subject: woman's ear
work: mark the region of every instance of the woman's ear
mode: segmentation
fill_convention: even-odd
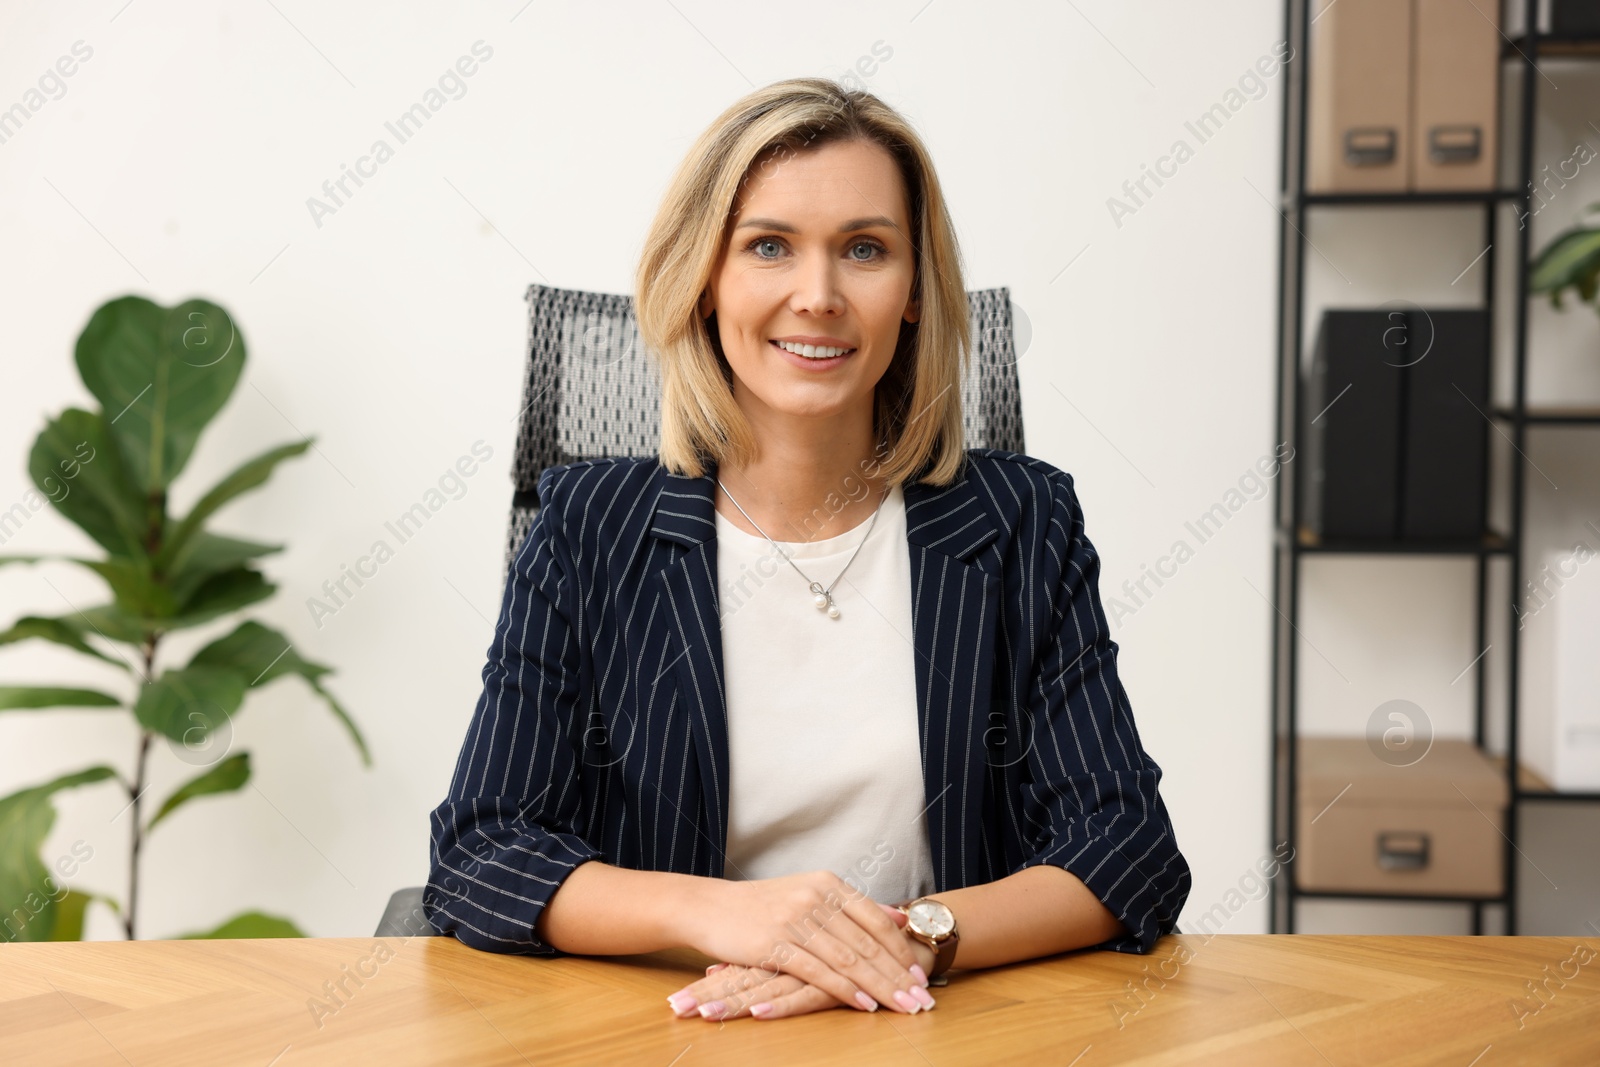
[[[707,289],[702,292],[699,302],[698,307],[699,314],[701,318],[709,318],[714,309],[710,291]]]
[[[913,299],[908,301],[904,316],[904,320],[909,323],[918,323],[920,316],[920,299]]]

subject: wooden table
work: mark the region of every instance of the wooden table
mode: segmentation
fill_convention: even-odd
[[[1038,1063],[1087,1067],[1115,1064],[1211,1064],[1333,1067],[1600,1064],[1600,939],[1566,938],[1181,935],[1165,938],[1149,956],[1086,951],[976,973],[953,972],[933,1011],[911,1016],[840,1009],[778,1021],[676,1019],[663,998],[699,975],[708,961],[687,949],[635,957],[536,959],[481,953],[444,937],[0,945],[0,1064],[269,1065],[380,1063],[739,1065],[842,1063],[930,1065]],[[1526,983],[1544,983],[1535,999]]]

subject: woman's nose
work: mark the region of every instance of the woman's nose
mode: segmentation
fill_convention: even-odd
[[[838,313],[844,309],[836,265],[826,255],[804,259],[794,276],[795,288],[791,298],[791,308],[796,312],[807,312],[818,315]]]

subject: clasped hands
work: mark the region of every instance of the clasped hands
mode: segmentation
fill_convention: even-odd
[[[881,1004],[910,1015],[935,1005],[927,989],[927,972],[934,963],[934,950],[903,932],[907,917],[897,909],[868,898],[830,871],[815,871],[775,878],[746,881],[710,880],[708,906],[686,919],[689,946],[728,963],[714,964],[703,978],[668,997],[669,1005],[678,1016],[722,1020],[748,1016],[771,1019],[845,1006],[875,1012]]]

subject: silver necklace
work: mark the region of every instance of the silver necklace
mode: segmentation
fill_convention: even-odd
[[[867,530],[842,569],[831,584],[825,588],[818,582],[809,578],[780,547],[739,504],[719,478],[717,482],[732,503],[757,530],[808,584],[809,589],[814,597],[814,603],[819,611],[824,611],[832,619],[840,619],[840,612],[832,597],[832,589],[841,578],[863,546],[890,491],[887,487],[868,524]]]

